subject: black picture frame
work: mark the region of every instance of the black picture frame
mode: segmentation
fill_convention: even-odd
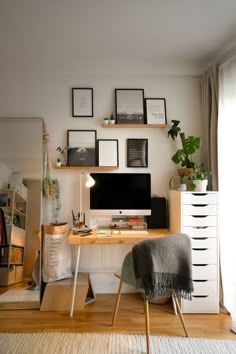
[[[167,124],[166,102],[166,98],[145,98],[146,123],[149,124]]]
[[[96,152],[97,130],[67,130],[67,166],[96,166]]]
[[[97,142],[97,154],[98,154],[97,158],[98,166],[113,166],[118,167],[119,165],[119,144],[118,139],[98,139]]]
[[[144,89],[122,89],[118,88],[120,89],[115,89],[115,104],[116,124],[145,124],[144,100]]]
[[[94,112],[93,107],[93,88],[81,88],[75,87],[77,88],[72,88],[72,117],[93,117]]]
[[[127,167],[139,168],[140,167],[148,167],[148,139],[127,139]]]

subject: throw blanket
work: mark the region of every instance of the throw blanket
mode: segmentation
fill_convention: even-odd
[[[151,299],[158,296],[170,296],[174,290],[177,296],[187,299],[191,299],[191,292],[193,292],[192,274],[191,243],[191,239],[185,234],[178,234],[165,237],[145,240],[135,245],[132,250],[133,262],[137,288],[143,288],[145,292],[146,298]]]

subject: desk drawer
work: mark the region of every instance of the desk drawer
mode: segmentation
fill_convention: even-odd
[[[198,238],[205,237],[212,237],[216,238],[218,236],[217,231],[217,227],[213,226],[202,226],[197,227],[197,226],[194,227],[190,226],[186,226],[188,227],[183,227],[183,233],[185,233],[191,237],[200,237]]]
[[[192,264],[217,264],[217,253],[216,249],[192,249]]]
[[[185,300],[181,300],[181,305],[183,314],[184,313],[218,313],[219,311],[219,301],[217,296],[200,296],[194,295],[196,296],[192,296],[192,301]]]
[[[206,238],[191,238],[192,248],[212,248],[216,249],[218,245],[217,240],[217,238],[211,238],[206,237]]]
[[[194,289],[193,295],[212,295],[216,296],[218,294],[217,283],[215,280],[208,280],[204,281],[193,281],[193,285]]]
[[[195,204],[193,205],[183,205],[183,215],[217,215],[217,205],[215,204],[209,204],[211,205],[203,204]]]
[[[185,216],[187,215],[183,216],[183,226],[217,226],[217,216]]]
[[[209,194],[210,193],[182,193],[182,204],[217,204],[217,194],[213,193]]]
[[[206,265],[200,264],[202,265],[193,265],[192,268],[192,279],[195,280],[216,280],[217,278],[217,265],[215,264],[204,264]]]

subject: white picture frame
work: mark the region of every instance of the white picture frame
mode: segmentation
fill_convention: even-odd
[[[166,99],[164,98],[145,98],[146,118],[147,124],[167,124],[166,105]]]
[[[118,167],[119,165],[119,157],[118,140],[114,139],[98,139],[97,141],[98,161],[98,166],[113,166]]]

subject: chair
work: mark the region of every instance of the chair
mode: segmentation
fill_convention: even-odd
[[[112,326],[114,326],[117,315],[120,300],[121,296],[122,284],[125,283],[144,293],[145,327],[146,337],[147,353],[149,354],[150,350],[150,342],[149,338],[150,334],[149,317],[149,301],[161,296],[171,296],[172,298],[175,314],[177,309],[186,337],[188,337],[188,333],[185,324],[179,303],[178,297],[183,297],[187,299],[191,299],[191,293],[193,290],[192,276],[191,269],[192,265],[191,258],[191,240],[186,234],[177,234],[165,237],[150,239],[141,242],[134,246],[131,252],[127,254],[123,262],[120,276],[120,282],[112,318]]]

